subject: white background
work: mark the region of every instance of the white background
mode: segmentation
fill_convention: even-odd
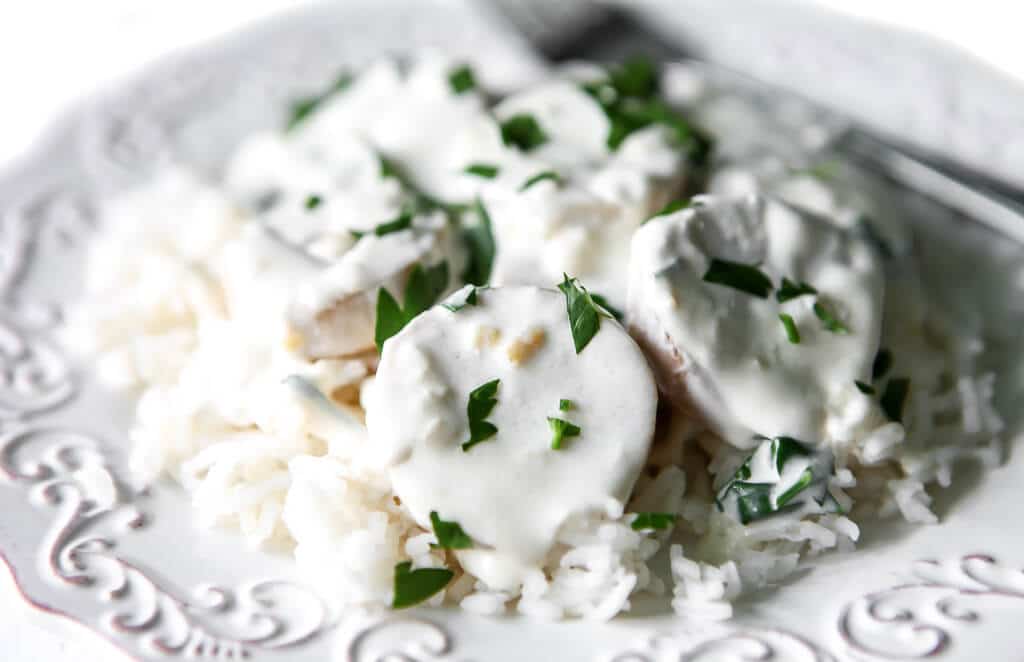
[[[308,4],[310,0],[35,0],[28,2],[6,1],[0,11],[0,79],[6,87],[0,125],[0,165],[28,147],[60,109],[99,87],[108,85],[159,57],[207,40],[278,11]],[[956,43],[976,56],[1020,79],[1024,79],[1024,43],[1020,36],[1017,3],[1004,0],[974,0],[968,3],[939,0],[818,0],[820,4],[864,18],[915,29]],[[0,570],[0,660],[44,662],[122,660],[95,643],[68,637],[69,627],[48,625],[46,630],[39,626],[40,616],[26,616],[4,571]]]

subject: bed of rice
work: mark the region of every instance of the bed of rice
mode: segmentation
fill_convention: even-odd
[[[1000,419],[991,406],[995,378],[975,369],[984,344],[979,336],[962,337],[934,302],[943,296],[915,282],[912,252],[900,259],[890,287],[912,287],[919,307],[891,306],[886,315],[883,344],[895,351],[895,370],[913,381],[902,424],[889,422],[876,407],[850,406],[842,412],[845,429],[832,431],[838,470],[829,487],[846,514],[814,513],[800,520],[777,516],[743,527],[714,507],[713,491],[746,457],[687,420],[667,415],[627,511],[678,512],[681,518],[673,532],[636,532],[621,511],[566,522],[545,565],[534,569],[518,594],[493,590],[431,545],[434,536],[414,523],[391,493],[388,477],[360,462],[359,449],[367,443],[359,393],[372,383],[372,366],[362,361],[328,360],[309,362],[277,349],[283,328],[267,319],[254,335],[252,320],[232,318],[225,303],[225,290],[239,286],[233,242],[248,222],[227,191],[182,169],[169,170],[147,188],[119,198],[105,209],[103,228],[92,244],[85,279],[86,298],[67,322],[66,341],[91,357],[103,382],[138,393],[137,419],[131,433],[133,474],[143,484],[168,476],[187,490],[199,519],[207,525],[236,528],[249,543],[289,553],[337,605],[387,605],[396,563],[410,558],[416,567],[457,567],[456,579],[430,603],[456,603],[477,614],[519,613],[546,620],[574,617],[606,620],[629,608],[632,595],[670,595],[673,609],[685,618],[724,619],[732,616],[731,602],[743,592],[778,581],[796,569],[802,557],[830,550],[852,551],[859,536],[858,522],[894,514],[921,525],[936,522],[925,485],[949,486],[955,460],[973,456],[989,467],[1001,462]],[[836,216],[865,201],[812,177],[778,169],[777,163],[808,160],[803,149],[821,137],[810,136],[767,146],[759,136],[720,140],[720,158],[711,188],[761,187]],[[771,122],[750,106],[687,79],[679,87],[691,102],[699,96],[701,117],[718,135],[737,122]],[[351,415],[345,429],[324,433],[281,379],[291,374],[306,377]],[[668,545],[672,578],[654,576],[649,567],[651,557]]]

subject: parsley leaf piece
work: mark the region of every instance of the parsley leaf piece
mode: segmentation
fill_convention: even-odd
[[[884,376],[888,372],[892,365],[893,361],[893,356],[891,351],[885,348],[880,348],[877,353],[872,365],[872,379],[878,379]]]
[[[497,166],[483,163],[474,163],[467,166],[464,170],[465,173],[470,174],[487,179],[493,179],[496,177],[500,170]]]
[[[692,200],[688,199],[684,200],[681,199],[668,202],[663,208],[644,221],[645,223],[655,218],[672,214],[680,210],[687,208],[691,205]]]
[[[776,498],[776,508],[782,508],[801,492],[809,486],[813,480],[813,474],[809,467],[803,472],[795,483],[788,489]]]
[[[318,208],[322,203],[322,196],[315,194],[310,194],[306,199],[304,205],[307,210],[312,210]]]
[[[478,301],[478,290],[483,288],[471,285],[468,285],[469,290],[461,302],[443,302],[440,305],[451,312],[457,312],[468,305],[471,306],[476,306]]]
[[[637,513],[636,517],[630,524],[631,528],[636,531],[647,530],[663,530],[672,526],[677,518],[677,515],[672,513],[648,512]]]
[[[900,378],[894,377],[889,380],[883,393],[880,399],[880,406],[890,420],[901,423],[903,410],[907,396],[909,392],[910,382],[909,378]]]
[[[471,68],[467,65],[462,65],[451,71],[448,76],[448,81],[452,91],[456,94],[461,94],[476,87],[476,83],[474,74]]]
[[[383,287],[379,290],[376,307],[375,340],[378,352],[382,352],[385,341],[399,332],[407,322],[405,314],[388,290]]]
[[[805,282],[795,283],[787,278],[783,277],[781,285],[776,293],[776,298],[779,303],[783,303],[792,299],[807,295],[815,295],[818,293],[816,289]]]
[[[596,304],[603,308],[615,319],[621,323],[624,319],[624,313],[610,304],[604,296],[592,292],[591,297]]]
[[[813,306],[813,310],[815,314],[822,323],[823,328],[831,333],[842,334],[849,333],[849,328],[830,311],[826,306],[819,302],[815,302]]]
[[[352,83],[352,76],[346,72],[342,72],[329,88],[321,93],[298,99],[292,103],[285,130],[289,132],[302,123],[320,107],[331,96],[346,89]]]
[[[496,396],[501,379],[495,379],[474,389],[469,395],[467,407],[467,416],[469,424],[470,434],[470,439],[462,444],[462,451],[467,452],[475,445],[493,437],[498,431],[497,427],[485,420],[497,403]]]
[[[548,170],[540,172],[528,178],[519,188],[519,192],[525,191],[541,181],[548,180],[552,181],[557,186],[561,185],[562,181],[561,176],[555,171]]]
[[[762,272],[755,266],[717,258],[713,258],[703,278],[704,281],[733,288],[760,298],[766,298],[773,288],[770,278]]]
[[[410,199],[404,206],[404,213],[413,215],[440,210],[450,216],[465,210],[463,205],[445,202],[423,191],[410,176],[406,173],[398,162],[378,153],[381,178],[393,178],[398,181],[402,189]]]
[[[570,278],[567,274],[563,274],[564,280],[557,288],[565,294],[568,319],[576,353],[581,353],[586,346],[599,330],[601,317],[607,313],[598,305],[584,287],[579,283],[578,279]]]
[[[467,549],[473,546],[472,540],[464,531],[458,523],[451,521],[443,521],[435,510],[430,513],[430,519],[434,533],[438,541],[436,547],[446,549]]]
[[[618,66],[613,68],[609,72],[609,81],[619,95],[646,98],[658,93],[658,70],[649,58],[637,55],[628,58]]]
[[[515,114],[499,124],[504,145],[511,147],[515,147],[524,152],[529,151],[547,142],[548,138],[536,120],[531,114]]]
[[[783,312],[779,317],[779,318],[782,323],[789,342],[793,344],[799,344],[801,341],[801,337],[796,324],[792,316]]]
[[[447,287],[449,277],[447,261],[443,261],[435,265],[425,268],[418,264],[414,266],[405,285],[404,306],[400,306],[388,290],[383,287],[379,289],[376,308],[375,337],[378,352],[382,352],[385,341],[403,329],[411,320],[434,304]]]
[[[812,451],[805,445],[801,442],[791,437],[785,436],[780,436],[771,440],[772,444],[771,451],[775,459],[776,469],[781,473],[786,463],[790,458],[798,456],[808,456],[812,455]]]
[[[559,418],[551,417],[547,417],[548,424],[552,432],[551,450],[561,450],[563,441],[566,438],[579,436],[582,432],[580,427],[568,421]]]
[[[872,385],[859,380],[854,380],[855,385],[860,392],[866,395],[875,395],[876,389]]]
[[[406,284],[403,305],[404,311],[409,321],[435,304],[446,288],[449,280],[448,265],[446,261],[441,261],[435,265],[424,268],[419,264],[414,265]]]
[[[559,399],[559,410],[564,412],[569,411],[574,408],[574,404],[571,400],[567,399]]]
[[[486,285],[490,278],[496,251],[496,244],[492,230],[490,217],[481,200],[477,198],[473,205],[478,221],[475,225],[468,226],[463,231],[462,238],[468,250],[468,259],[462,278],[464,282],[479,286]]]
[[[773,484],[767,483],[754,483],[743,481],[737,481],[731,484],[731,489],[737,496],[737,504],[740,521],[744,525],[767,516],[775,512],[770,499]]]
[[[763,518],[778,512],[813,485],[824,494],[827,490],[827,476],[819,475],[825,468],[815,459],[816,451],[801,442],[789,436],[779,436],[771,439],[760,437],[761,444],[736,471],[731,480],[719,490],[715,500],[720,510],[726,510],[726,503],[731,504],[730,511],[744,524]],[[773,500],[772,493],[778,483],[778,479],[770,482],[752,482],[754,455],[768,452],[770,459],[780,479],[786,466],[793,458],[802,457],[810,458],[810,464],[790,486]],[[818,501],[819,496],[811,492],[810,497]]]
[[[412,564],[409,560],[395,565],[394,584],[394,597],[391,605],[393,609],[401,609],[416,605],[428,599],[445,588],[455,575],[452,571],[442,568],[423,568],[412,571]]]
[[[411,213],[405,212],[395,219],[379,224],[371,231],[366,232],[353,230],[349,233],[358,240],[367,234],[372,234],[379,237],[411,228],[413,217]]]

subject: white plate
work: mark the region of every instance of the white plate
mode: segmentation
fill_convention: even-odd
[[[92,230],[97,203],[173,157],[213,170],[232,143],[250,129],[276,122],[286,99],[328,77],[340,62],[361,62],[377,53],[433,41],[515,64],[507,82],[534,76],[539,68],[520,43],[455,5],[410,2],[369,9],[359,3],[298,15],[160,68],[72,116],[38,153],[0,181],[0,552],[27,603],[72,619],[135,658],[290,660],[466,660],[798,660],[887,659],[999,660],[1019,658],[1024,597],[1024,532],[1018,518],[1024,458],[1012,453],[1006,465],[987,475],[968,469],[959,473],[953,487],[936,495],[941,525],[915,528],[897,524],[866,524],[858,553],[826,556],[784,585],[745,599],[727,625],[703,626],[681,622],[661,600],[639,601],[631,613],[609,624],[578,622],[542,624],[518,618],[484,619],[454,610],[423,610],[376,616],[330,613],[285,559],[244,548],[236,536],[195,527],[185,494],[167,484],[139,494],[128,487],[125,465],[132,400],[97,387],[89,367],[66,356],[53,339],[62,306],[75,298],[83,247]],[[998,296],[986,316],[993,329],[1012,330],[986,359],[1000,367],[1000,409],[1009,422],[1008,440],[1018,431],[1022,373],[1019,299],[1022,250],[920,202],[921,217],[944,248],[927,258],[932,278],[961,278],[964,302],[986,287]],[[119,489],[106,495],[88,480],[90,472],[112,476]]]

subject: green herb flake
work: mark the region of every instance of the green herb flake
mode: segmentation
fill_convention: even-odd
[[[813,474],[808,467],[800,476],[796,483],[776,498],[776,508],[782,508],[810,485],[813,480]]]
[[[813,306],[813,310],[815,314],[822,323],[823,328],[831,333],[840,334],[845,334],[849,333],[849,328],[830,311],[825,305],[820,302],[816,302]]]
[[[529,114],[516,114],[501,122],[500,129],[503,142],[506,146],[515,147],[524,152],[529,151],[547,142],[548,138],[534,117]]]
[[[621,323],[624,319],[624,313],[620,310],[609,303],[606,297],[596,293],[592,293],[591,296],[592,300],[607,312],[612,317]]]
[[[317,208],[321,205],[323,201],[321,196],[316,194],[310,194],[306,199],[304,205],[306,210],[313,210]]]
[[[782,281],[781,285],[776,293],[776,298],[779,303],[783,303],[798,297],[806,295],[815,295],[818,293],[816,289],[805,282],[795,283],[784,277]]]
[[[908,378],[900,378],[894,377],[889,380],[883,393],[880,399],[880,406],[891,421],[902,423],[902,415],[906,399],[909,393],[910,381]]]
[[[285,129],[287,131],[293,130],[317,110],[330,97],[344,90],[351,84],[352,76],[346,72],[342,72],[328,89],[318,94],[299,99],[292,103]]]
[[[872,369],[872,379],[878,379],[886,375],[891,368],[893,361],[893,355],[891,351],[885,348],[880,348],[874,359]]]
[[[644,221],[644,224],[655,218],[672,214],[683,209],[689,208],[691,206],[692,200],[688,199],[681,199],[669,202],[659,211]]]
[[[468,253],[467,264],[462,276],[464,282],[479,286],[486,285],[490,278],[496,251],[496,245],[489,214],[478,197],[473,204],[473,208],[477,217],[477,223],[467,227],[463,230],[462,238]]]
[[[705,282],[727,286],[760,298],[766,298],[773,288],[770,278],[762,272],[755,266],[717,258],[713,258],[703,277]]]
[[[555,171],[548,170],[540,172],[528,178],[519,188],[519,193],[527,190],[539,182],[547,180],[551,181],[557,186],[561,185],[562,181],[561,176]]]
[[[786,463],[790,458],[798,456],[808,456],[812,455],[811,449],[801,442],[789,436],[780,436],[771,440],[772,444],[771,450],[774,457],[777,471],[781,474]]]
[[[557,287],[565,294],[568,319],[576,353],[580,354],[599,330],[601,317],[610,314],[605,311],[576,279],[563,274],[564,280]]]
[[[609,74],[609,82],[620,96],[646,98],[658,93],[658,73],[657,68],[649,58],[637,55],[628,58],[619,65],[610,69]]]
[[[872,385],[859,380],[854,380],[855,385],[860,392],[866,395],[875,395],[876,389]]]
[[[392,220],[378,225],[371,231],[366,232],[356,231],[350,231],[353,236],[358,240],[367,234],[372,234],[379,237],[411,228],[413,217],[411,213],[407,212]]]
[[[409,560],[395,565],[394,584],[394,595],[391,608],[401,609],[413,606],[427,600],[445,588],[455,575],[452,571],[442,568],[423,568],[412,571],[412,564]]]
[[[567,399],[559,399],[559,411],[566,412],[571,410],[574,408],[574,404],[571,400]]]
[[[467,65],[462,65],[451,71],[448,76],[449,85],[454,93],[458,95],[476,88],[476,83],[474,74],[471,68]]]
[[[561,450],[564,438],[575,437],[581,435],[581,428],[565,420],[553,417],[547,417],[548,425],[552,432],[551,447],[552,450]]]
[[[496,394],[500,383],[500,379],[495,379],[476,388],[470,393],[467,406],[467,416],[469,424],[470,439],[462,444],[462,451],[467,452],[474,446],[493,437],[498,431],[497,427],[485,420],[497,404]]]
[[[737,481],[731,484],[731,489],[737,496],[738,511],[741,523],[744,525],[772,514],[776,511],[771,502],[772,484],[758,483],[753,483],[742,481]]]
[[[473,547],[473,541],[464,531],[459,524],[455,522],[442,520],[436,511],[430,512],[430,518],[433,530],[438,542],[435,547],[446,549],[467,549]]]
[[[464,169],[464,172],[481,178],[490,179],[494,179],[498,174],[500,170],[497,166],[483,163],[472,163]]]
[[[435,265],[425,268],[418,264],[413,267],[405,286],[404,305],[400,306],[388,290],[383,287],[379,289],[376,308],[375,341],[379,352],[383,351],[384,341],[398,333],[410,321],[435,303],[447,287],[449,277],[447,261],[443,261]]]
[[[779,318],[782,323],[788,340],[793,344],[799,344],[801,340],[800,334],[796,324],[792,316],[783,312],[779,317]]]
[[[664,530],[670,528],[674,523],[677,518],[677,514],[654,512],[642,512],[637,514],[635,518],[630,525],[632,529],[636,531],[647,530]]]
[[[751,465],[754,456],[753,452],[734,474],[732,478],[719,492],[716,498],[716,502],[719,508],[724,510],[723,502],[730,496],[735,498],[736,512],[741,523],[746,524],[778,512],[798,495],[804,492],[813,484],[821,484],[821,480],[808,468],[789,489],[777,497],[773,505],[771,494],[776,483],[750,482],[752,474]],[[777,472],[781,476],[786,465],[792,458],[800,456],[807,457],[814,455],[814,451],[802,442],[787,436],[779,436],[771,439],[760,437],[762,444],[770,444],[768,448]]]

